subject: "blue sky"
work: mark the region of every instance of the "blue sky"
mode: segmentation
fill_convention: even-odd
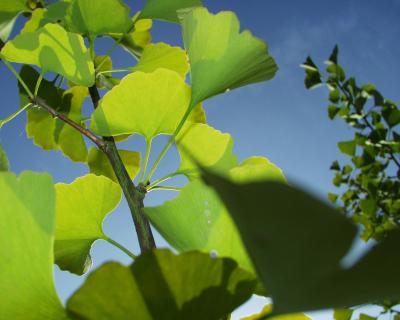
[[[400,24],[398,20],[400,9],[400,0],[348,0],[326,1],[307,0],[303,1],[241,0],[205,0],[205,5],[213,12],[231,10],[236,12],[244,28],[250,29],[255,35],[267,41],[270,52],[275,58],[280,68],[276,77],[271,81],[239,89],[207,101],[205,107],[209,123],[223,132],[229,132],[235,140],[235,151],[240,160],[255,155],[266,156],[282,168],[290,181],[303,186],[322,198],[326,197],[327,192],[336,190],[331,184],[332,174],[328,169],[333,159],[342,159],[335,144],[352,136],[352,131],[339,121],[333,122],[328,119],[326,109],[327,101],[325,88],[307,92],[303,84],[303,70],[298,67],[309,53],[319,65],[327,58],[335,44],[340,45],[340,60],[349,74],[356,76],[359,82],[373,82],[388,99],[400,101],[398,74],[400,74]],[[24,170],[47,171],[53,175],[56,182],[71,182],[88,171],[84,165],[71,163],[56,151],[46,152],[36,147],[26,137],[24,129],[25,119],[24,114],[0,130],[0,140],[8,153],[13,171],[18,173]],[[105,222],[105,231],[132,250],[138,252],[135,236],[132,233],[132,222],[125,202]],[[16,110],[19,106],[16,82],[4,65],[0,63],[0,87],[1,96],[0,119],[5,117]],[[153,30],[153,42],[162,41],[181,46],[180,30],[177,25],[155,22]],[[115,259],[129,264],[129,259],[105,243],[97,242],[93,249],[94,268],[106,260]],[[82,282],[78,277],[56,270],[57,287],[63,300]],[[158,177],[172,170],[177,160],[177,154],[172,149],[157,173]],[[132,66],[135,62],[122,50],[117,50],[113,56],[115,67]],[[234,316],[257,312],[264,301],[254,300]],[[167,192],[150,196],[146,205],[155,205],[175,195]],[[137,136],[124,143],[124,147],[143,151],[144,141]],[[98,52],[105,52],[111,44],[111,40],[101,39],[97,43]],[[156,139],[154,155],[167,140],[164,136]],[[135,11],[140,8],[144,1],[127,0]],[[319,319],[327,318],[328,314],[318,314]],[[158,237],[157,241],[162,246],[167,245]],[[86,107],[90,110],[89,102]]]

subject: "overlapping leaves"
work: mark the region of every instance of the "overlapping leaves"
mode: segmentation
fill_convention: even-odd
[[[350,249],[357,232],[355,225],[338,212],[300,190],[275,182],[235,183],[206,171],[205,179],[217,192],[233,217],[259,276],[272,296],[274,303],[274,313],[279,314],[368,303],[380,299],[400,299],[399,272],[397,265],[400,261],[396,253],[400,242],[400,234],[397,230],[391,233],[353,265],[349,267],[342,267],[341,262]]]
[[[8,39],[16,21],[18,15],[24,12],[29,12],[30,8],[27,5],[27,1],[23,0],[2,0],[0,3],[0,40],[4,42]]]
[[[236,263],[229,259],[215,259],[205,254],[194,252],[183,254],[177,256],[166,250],[155,250],[141,255],[130,268],[112,262],[104,265],[90,275],[85,283],[69,300],[67,306],[70,313],[80,318],[91,320],[104,320],[108,319],[123,320],[127,319],[156,320],[161,319],[165,320],[188,319],[197,320],[204,319],[205,314],[208,320],[217,320],[225,316],[250,297],[254,289],[256,282],[253,276],[237,267]]]
[[[202,0],[147,0],[145,5],[140,14],[140,18],[144,18],[157,19],[172,22],[179,22],[178,14],[178,10],[202,6]]]

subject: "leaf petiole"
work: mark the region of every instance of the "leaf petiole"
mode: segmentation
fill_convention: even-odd
[[[140,182],[144,182],[145,174],[147,170],[147,166],[148,164],[151,151],[152,143],[152,139],[148,140],[150,141],[146,141],[146,150],[145,157],[144,161],[141,175]]]
[[[122,251],[134,260],[138,257],[135,255],[130,251],[122,245],[116,241],[108,237],[106,237],[103,239],[115,247],[121,250]]]
[[[0,121],[0,128],[5,124],[17,117],[18,115],[27,109],[32,106],[32,103],[28,103],[23,107],[18,110],[14,113],[6,118]]]
[[[39,76],[36,83],[34,93],[35,98],[37,95],[41,84],[44,76],[44,72],[42,71]]]

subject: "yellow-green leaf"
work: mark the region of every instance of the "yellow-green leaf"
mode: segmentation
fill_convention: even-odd
[[[176,72],[185,78],[189,68],[188,59],[186,54],[184,50],[179,47],[172,47],[167,44],[163,43],[159,43],[155,44],[150,44],[144,48],[139,63],[131,69],[132,72],[139,71],[148,72],[152,72],[159,68],[163,68],[171,70]]]
[[[136,72],[123,78],[120,84],[116,86],[104,96],[95,112],[92,115],[91,129],[98,134],[105,136],[112,136],[136,133],[143,135],[148,141],[160,134],[172,134],[188,108],[191,92],[189,87],[177,73],[166,69],[159,69],[152,73]]]
[[[62,270],[66,270],[80,275],[86,272],[90,268],[91,264],[90,250],[93,243],[99,239],[108,239],[102,229],[102,223],[106,216],[119,204],[121,197],[121,187],[107,178],[93,175],[92,174],[79,178],[70,184],[56,184],[56,191],[57,197],[56,206],[57,218],[54,250],[55,252],[55,261]]]
[[[179,23],[178,14],[178,10],[202,6],[202,0],[147,0],[145,5],[143,9],[140,14],[140,18],[145,18],[156,19],[166,21]]]
[[[117,178],[107,156],[101,151],[96,148],[91,148],[89,152],[88,161],[89,168],[91,173],[98,175],[103,175],[116,182],[118,182]],[[140,153],[127,150],[119,150],[119,154],[127,170],[129,175],[132,180],[136,177],[140,169],[140,162],[141,160]]]
[[[0,41],[6,42],[14,26],[16,19],[18,15],[24,12],[29,12],[30,10],[27,5],[25,0],[1,0],[0,3]]]
[[[77,34],[67,32],[59,25],[50,23],[34,32],[30,32],[19,35],[5,45],[1,52],[5,59],[11,62],[36,65],[41,68],[45,72],[54,72],[62,75],[71,81],[77,84],[88,87],[94,84],[94,69],[93,62],[91,61],[89,52],[85,46],[83,38]]]
[[[273,59],[268,53],[266,43],[255,37],[248,31],[240,32],[240,24],[234,12],[222,12],[216,15],[210,13],[204,8],[196,8],[182,13],[182,22],[184,44],[189,56],[193,92],[191,104],[192,107],[210,97],[238,87],[270,79],[274,77],[277,67]]]
[[[18,177],[11,173],[0,172],[0,201],[1,205],[0,216],[0,249],[2,262],[0,264],[0,319],[19,320],[66,320],[67,317],[55,290],[53,276],[53,243],[55,227],[55,192],[51,177],[46,174],[38,174],[30,172],[24,172]]]
[[[130,9],[123,1],[119,0],[72,0],[67,12],[66,22],[70,31],[90,36],[94,36],[103,35],[111,33],[127,33],[133,24],[129,15]]]
[[[129,319],[148,320],[175,320],[179,319],[192,320],[219,320],[239,306],[251,296],[256,283],[255,277],[240,269],[232,259],[226,259],[212,258],[206,254],[194,252],[176,255],[167,250],[155,250],[144,253],[136,259],[131,267],[127,267],[115,262],[106,263],[87,277],[87,281],[69,300],[67,304],[68,311],[78,319],[95,320],[125,320]]]

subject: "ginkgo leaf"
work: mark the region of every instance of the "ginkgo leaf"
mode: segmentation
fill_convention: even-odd
[[[0,5],[0,40],[4,42],[8,40],[17,18],[20,13],[31,11],[27,5],[25,0],[1,0]]]
[[[0,249],[2,260],[0,264],[0,291],[2,295],[0,301],[0,319],[24,320],[28,318],[34,320],[66,320],[67,317],[55,290],[53,276],[53,245],[55,221],[55,192],[51,177],[46,174],[38,174],[30,172],[24,172],[17,178],[14,174],[4,172],[0,174],[0,201],[1,205],[0,216],[1,231],[0,236]]]
[[[0,172],[5,171],[9,171],[9,161],[6,153],[2,145],[0,143]]]
[[[116,135],[137,133],[143,135],[148,141],[160,134],[172,134],[188,108],[191,92],[189,87],[177,73],[166,69],[158,69],[152,73],[135,72],[123,78],[120,84],[116,86],[104,96],[100,102],[99,106],[92,115],[91,130],[100,135],[105,136],[116,136]]]
[[[83,177],[79,178],[70,184],[56,184],[56,191],[57,197],[56,206],[57,218],[54,250],[55,252],[55,261],[62,270],[66,270],[80,275],[86,272],[91,266],[90,248],[95,241],[99,239],[108,239],[102,229],[102,223],[106,216],[119,204],[121,197],[121,189],[118,185],[107,178],[90,174]]]
[[[273,309],[273,305],[269,304],[267,304],[260,313],[250,316],[249,317],[241,318],[241,320],[259,320],[263,319],[271,313]],[[287,315],[272,317],[268,317],[268,319],[273,320],[312,320],[312,319],[304,314],[289,314],[291,315]]]
[[[179,23],[178,12],[179,10],[196,7],[202,7],[202,0],[147,0],[145,5],[140,14],[140,18],[145,18],[156,19],[166,21]]]
[[[103,175],[116,182],[118,182],[117,178],[108,158],[104,153],[96,148],[92,148],[89,152],[88,161],[89,168],[91,173],[98,175]],[[132,180],[136,177],[140,169],[140,163],[141,159],[140,154],[141,153],[127,150],[119,150],[119,154],[127,170],[129,175]]]
[[[231,179],[236,182],[241,183],[260,181],[266,180],[271,181],[276,180],[274,181],[286,182],[286,179],[281,169],[269,160],[263,157],[258,156],[254,156],[249,158],[242,162],[242,164],[236,167],[231,169],[230,174]]]
[[[237,159],[233,152],[233,139],[229,134],[225,134],[205,124],[199,123],[190,123],[188,122],[176,139],[178,149],[181,159],[181,163],[178,171],[184,173],[190,178],[198,176],[198,164],[205,167],[209,167],[215,169],[215,170],[226,171],[237,165]]]
[[[137,65],[130,69],[132,72],[139,71],[150,73],[154,71],[159,68],[163,68],[171,70],[176,72],[185,78],[189,68],[188,59],[186,54],[184,50],[179,47],[172,47],[167,44],[163,43],[158,43],[156,44],[150,44],[144,48],[139,62]]]
[[[216,15],[210,13],[204,8],[196,8],[182,13],[182,22],[184,44],[189,56],[193,94],[191,103],[192,107],[206,99],[213,96],[235,88],[254,83],[271,79],[277,71],[277,67],[273,59],[268,53],[266,43],[255,37],[248,31],[240,32],[240,24],[234,12],[222,12]]]
[[[124,320],[129,319],[152,320],[175,320],[179,319],[202,320],[217,320],[227,315],[250,297],[254,289],[256,281],[252,275],[240,269],[233,260],[227,259],[212,258],[208,255],[197,252],[192,252],[179,255],[175,255],[167,250],[154,250],[143,254],[137,258],[131,267],[127,267],[115,262],[107,263],[89,275],[85,283],[68,301],[67,308],[70,314],[80,319],[95,320]]]
[[[70,31],[89,36],[97,36],[112,33],[125,33],[129,31],[133,24],[129,15],[130,9],[123,1],[119,0],[72,0],[67,12],[66,21],[68,27]]]
[[[59,25],[50,23],[34,32],[30,32],[19,35],[12,40],[6,43],[1,52],[5,59],[11,62],[36,65],[41,68],[45,72],[54,72],[62,75],[71,81],[77,84],[88,87],[94,84],[94,69],[93,62],[91,61],[89,52],[85,46],[83,38],[77,34],[67,32]]]
[[[27,136],[33,140],[35,144],[46,150],[59,149],[73,161],[82,162],[86,162],[87,156],[87,148],[84,140],[82,136],[79,132],[58,119],[54,119],[48,112],[36,107],[28,110],[27,115],[27,123],[26,128]],[[81,123],[83,117],[81,113],[81,109],[85,98],[87,94],[87,88],[76,86],[66,91],[56,88],[53,82],[43,80],[39,89],[38,95],[57,111],[66,115],[77,123]],[[20,75],[32,92],[40,75],[34,69],[28,66],[21,67]],[[26,105],[29,101],[28,97],[22,86],[19,86],[21,101],[21,106]]]
[[[260,278],[271,295],[274,302],[273,313],[277,315],[317,309],[340,308],[350,305],[358,305],[388,299],[395,301],[400,298],[400,272],[397,267],[400,262],[397,252],[400,244],[400,234],[398,230],[393,231],[384,239],[350,266],[344,266],[342,261],[353,245],[354,240],[357,236],[357,228],[351,221],[339,212],[300,190],[281,183],[266,181],[238,184],[209,172],[204,172],[204,178],[217,192],[233,217]]]
[[[65,18],[67,9],[70,3],[66,1],[60,1],[49,5],[48,4],[47,8],[38,8],[33,11],[30,19],[26,22],[24,27],[20,33],[33,32],[44,26],[48,23],[57,23],[65,27]]]
[[[199,180],[195,180],[185,186],[177,198],[156,207],[145,207],[145,212],[158,232],[175,248],[180,251],[200,250],[208,252],[213,251],[220,256],[225,256],[233,258],[244,269],[254,272],[252,265],[245,250],[237,230],[225,206],[219,199],[215,192],[209,187]],[[230,170],[229,176],[233,179],[255,181],[263,177],[268,177],[270,172],[276,171],[276,166],[265,159],[264,164],[259,159],[258,170],[254,170],[253,164],[254,160],[249,159],[236,168]],[[247,175],[244,173],[247,169]]]

